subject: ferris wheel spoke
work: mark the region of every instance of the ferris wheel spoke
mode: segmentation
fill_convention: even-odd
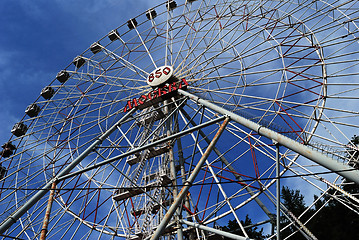
[[[191,13],[192,8],[192,4],[187,4],[185,9],[183,11],[183,18],[187,19],[186,20],[186,23],[189,27],[186,34],[185,35],[184,39],[185,39],[181,44],[176,55],[175,56],[172,64],[176,66],[177,58],[178,60],[180,55],[183,60],[182,52],[184,51],[184,49],[185,43],[187,46],[191,46],[191,44],[188,44],[187,39],[194,39],[199,31],[197,31],[194,27],[194,22],[195,20],[198,16],[201,8],[204,3],[202,1],[200,5],[194,13]],[[175,72],[182,67],[182,63],[184,63],[183,61],[179,64],[177,64],[177,69],[176,67]],[[190,7],[187,6],[189,5]]]
[[[242,217],[250,209],[258,214],[250,216],[254,224],[263,224],[266,233],[275,217],[273,210],[278,208],[286,222],[282,233],[294,229],[287,237],[294,237],[300,225],[308,226],[319,218],[326,207],[316,208],[329,196],[355,214],[359,213],[357,199],[346,191],[346,186],[358,181],[352,174],[356,174],[353,135],[358,127],[355,120],[358,114],[355,108],[359,89],[355,81],[358,74],[357,67],[358,3],[354,1],[341,2],[329,1],[276,1],[198,0],[194,1],[167,1],[146,11],[117,28],[82,53],[78,59],[64,69],[67,78],[56,77],[49,85],[54,92],[48,95],[42,94],[35,102],[36,106],[20,120],[28,128],[11,137],[9,141],[16,148],[11,150],[4,145],[1,154],[0,184],[1,190],[0,205],[1,235],[23,239],[34,239],[40,236],[48,199],[45,195],[53,180],[57,181],[47,238],[68,239],[90,239],[111,238],[142,239],[149,238],[161,225],[179,193],[179,187],[186,185],[194,167],[204,155],[224,118],[228,116],[232,118],[222,133],[221,141],[216,144],[193,180],[190,190],[167,232],[161,239],[169,239],[181,235],[180,227],[184,218],[210,228],[216,228],[229,219],[241,225]],[[275,186],[279,177],[284,184],[318,195],[318,200],[309,199],[306,208],[294,216],[282,205],[278,204],[279,196]],[[171,68],[170,82],[166,79],[158,85],[147,85],[149,73],[161,81],[166,66]],[[189,227],[182,230],[190,238],[208,238],[204,231]],[[322,152],[321,160],[307,161],[308,153]],[[271,141],[279,136],[287,141],[279,141],[280,149]],[[302,232],[305,236],[317,235],[309,229]],[[7,216],[13,215],[19,221],[12,223]],[[176,85],[185,81],[187,86],[182,89]],[[242,236],[250,237],[242,225]],[[273,240],[277,233],[269,233],[268,238]],[[277,166],[277,149],[281,160]],[[24,213],[23,217],[17,210],[18,206]],[[350,171],[341,172],[342,166]],[[130,107],[132,114],[126,115]]]
[[[169,55],[168,52],[170,51],[169,48],[170,46],[171,48],[171,43],[169,42],[173,39],[170,38],[170,33],[173,31],[170,29],[171,25],[170,27],[171,16],[171,12],[169,4],[170,4],[168,0],[167,2],[166,8],[166,35],[165,40],[166,38],[165,49],[165,55],[164,57],[165,61],[165,65],[168,65],[169,58],[168,60]],[[171,59],[170,62],[171,64]]]
[[[123,58],[124,57],[119,56],[111,51],[107,49],[105,49],[106,53],[107,51],[109,55],[115,62],[111,65],[113,65],[117,62],[120,62],[122,65],[130,70],[135,73],[142,77],[143,79],[147,78],[144,76],[149,74],[144,70],[140,68],[132,63]],[[144,74],[146,75],[143,75]]]
[[[201,37],[197,43],[196,44],[193,40],[192,42],[188,47],[188,52],[187,50],[186,56],[192,56],[194,49],[198,48],[199,45],[203,42],[205,42],[205,40],[207,37],[210,39],[211,39],[209,43],[206,43],[206,48],[203,50],[201,51],[205,51],[209,50],[209,49],[220,41],[220,39],[218,40],[214,39],[220,34],[216,32],[215,36],[211,37],[212,36],[207,36],[212,31],[206,31],[206,33]],[[201,27],[200,29],[201,25],[198,26],[197,32],[195,36],[198,34],[202,32],[202,30],[206,29],[207,25],[208,24],[206,24]],[[184,58],[178,65],[179,66],[184,65],[184,63],[187,59],[188,58]],[[208,26],[211,30],[215,28],[216,24],[217,23],[212,23],[212,25]],[[187,63],[187,65],[191,65],[197,58],[193,58],[193,60]]]
[[[214,148],[214,150],[218,156],[218,158],[220,158],[222,162],[224,162],[226,166],[228,166],[230,170],[235,177],[241,182],[243,182],[242,178],[238,175],[233,167],[231,167],[231,164],[224,158],[224,154],[228,153],[227,152],[221,153],[218,149]],[[260,200],[256,198],[256,202],[261,206],[266,213],[267,213],[269,217],[271,214],[267,208],[263,205]],[[201,136],[206,140],[207,144],[209,141],[205,134],[200,129],[200,132]],[[185,112],[183,110],[183,113],[187,120],[191,120],[190,119],[189,115]],[[249,184],[246,188],[249,192],[250,193],[252,194],[253,192],[249,187],[248,189]],[[214,159],[212,163],[207,163],[208,166],[210,166],[215,162],[218,160]],[[236,144],[240,144],[240,140],[239,142]],[[196,137],[192,136],[193,139]],[[244,185],[246,186],[245,182]],[[202,150],[200,149],[199,149],[200,151]],[[219,174],[218,172],[217,174]],[[212,174],[213,176],[213,173]],[[218,180],[217,181],[218,183]]]

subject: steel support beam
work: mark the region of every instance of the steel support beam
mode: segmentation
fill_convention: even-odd
[[[173,215],[182,201],[186,196],[188,191],[199,172],[210,154],[213,148],[216,144],[219,138],[223,132],[229,121],[230,120],[227,116],[226,118],[222,124],[214,137],[194,169],[191,174],[188,178],[181,190],[178,194],[177,197],[172,204],[168,210],[164,218],[159,225],[156,230],[154,234],[152,235],[151,240],[159,239]]]
[[[177,181],[176,172],[175,161],[173,152],[173,148],[170,148],[168,155],[169,156],[170,164],[170,173],[172,178],[173,178],[172,182],[173,186],[174,186],[172,190],[173,198],[174,199],[177,197],[178,193]],[[183,240],[184,238],[183,233],[182,226],[179,221],[179,220],[181,213],[178,208],[177,211],[176,217],[177,229],[177,239],[179,240]],[[173,123],[171,118],[168,118],[166,122],[167,136],[168,137],[172,135],[172,131],[171,127]],[[165,102],[167,105],[165,109],[166,111],[167,116],[168,114],[169,116],[171,112],[175,113],[173,112],[175,111],[171,111],[171,107],[169,105],[167,100],[166,102]],[[168,141],[167,145],[171,145],[171,141]],[[176,112],[178,110],[179,106],[176,108]]]
[[[202,230],[214,233],[218,235],[226,237],[231,239],[242,240],[252,240],[249,238],[245,238],[247,237],[240,236],[227,232],[217,229],[209,227],[196,223],[181,219],[180,222],[186,224],[186,225],[194,227],[199,229]]]
[[[17,209],[6,219],[0,224],[0,235],[2,234],[9,228],[27,211],[50,190],[53,182],[58,182],[79,174],[99,167],[113,162],[120,159],[131,155],[149,147],[157,145],[173,139],[179,136],[187,134],[196,130],[200,128],[205,127],[223,120],[226,117],[220,117],[197,126],[190,129],[187,129],[181,132],[159,140],[157,141],[125,153],[118,156],[104,161],[73,173],[68,173],[73,169],[85,158],[93,151],[113,132],[137,110],[134,108],[127,113],[115,124],[103,134],[81,154],[73,161],[62,171],[34,195],[22,206]]]
[[[101,166],[109,164],[115,161],[132,155],[147,149],[169,141],[185,135],[204,127],[217,123],[221,121],[226,118],[223,116],[218,118],[217,118],[196,126],[171,135],[171,136],[166,137],[140,147],[134,149],[117,156],[92,165],[75,172],[57,178],[58,181],[61,181],[87,171],[101,167]]]
[[[216,105],[206,100],[202,99],[195,95],[179,88],[178,92],[184,96],[188,97],[194,101],[219,113],[229,116],[232,120],[254,131],[263,136],[273,140],[279,143],[280,145],[292,150],[297,153],[332,171],[335,172],[345,178],[358,184],[359,184],[359,170],[354,169],[354,168],[339,162],[334,159],[327,156],[300,143],[289,138],[270,129],[260,125],[236,114],[230,111]]]
[[[54,198],[54,196],[56,188],[56,183],[54,182],[53,181],[52,186],[50,191],[50,195],[48,200],[48,204],[46,210],[45,215],[41,232],[40,239],[41,240],[45,240],[48,230],[48,226],[50,218],[51,210]]]
[[[245,182],[242,177],[238,174],[236,174],[236,170],[216,147],[214,147],[213,151],[215,152],[220,159],[228,168],[232,173],[236,179],[240,182],[245,184]],[[272,219],[274,215],[268,209],[261,201],[258,197],[255,197],[255,199],[254,199],[256,202],[270,219],[272,220]],[[196,126],[196,123],[192,120],[188,114],[184,109],[180,109],[186,119],[194,126]],[[199,133],[202,137],[209,145],[210,141],[204,132],[203,132],[200,128]],[[245,188],[250,195],[254,196],[255,194],[250,187],[246,186]]]
[[[276,150],[276,190],[276,230],[276,239],[279,240],[280,240],[280,200],[280,153],[279,144],[275,142]]]
[[[56,183],[60,177],[65,176],[93,151],[99,145],[112,133],[116,130],[116,128],[129,118],[129,117],[137,110],[133,109],[126,114],[115,124],[104,133],[96,140],[84,151],[55,177],[50,181],[41,189],[38,190],[36,194],[35,194],[22,206],[17,209],[7,218],[1,223],[0,228],[0,235],[2,234],[9,228],[27,211],[38,201],[50,190],[54,182]]]

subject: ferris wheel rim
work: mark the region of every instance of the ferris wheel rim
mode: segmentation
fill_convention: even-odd
[[[312,105],[313,100],[312,98],[307,101],[312,101],[312,102],[302,104],[307,105],[315,108],[314,112],[319,114],[316,116],[308,116],[304,116],[303,119],[308,120],[305,125],[305,130],[303,130],[303,133],[307,134],[306,137],[307,142],[310,143],[311,139],[315,137],[315,132],[318,126],[321,124],[320,119],[322,118],[324,110],[329,108],[326,107],[325,104],[327,100],[326,96],[327,96],[326,90],[327,84],[327,74],[325,70],[326,66],[324,62],[323,63],[320,67],[323,69],[323,75],[321,76],[324,81],[322,91],[323,89],[323,94],[321,95],[322,99],[318,98],[316,103],[317,105],[313,104]],[[206,94],[203,96],[207,96],[209,98],[206,100],[213,100],[214,103],[216,103],[220,105],[227,105],[228,103],[229,108],[234,107],[236,102],[230,102],[230,97],[226,99],[225,98],[221,92],[222,90],[225,91],[230,91],[231,87],[229,85],[228,90],[224,88],[218,87],[218,89],[210,90],[210,87],[213,87],[212,83],[217,83],[217,80],[213,80],[211,84],[211,82],[207,83],[207,78],[211,79],[212,70],[210,68],[207,73],[205,71],[204,73],[198,72],[197,75],[202,74],[203,74],[205,78],[195,77],[192,79],[187,79],[188,82],[194,84],[193,88],[191,85],[190,89],[194,89],[198,88],[198,90],[204,89],[207,90]],[[113,110],[112,103],[108,102],[107,103],[106,94],[110,95],[114,93],[115,91],[116,84],[117,83],[113,82],[112,83],[108,83],[109,88],[105,94],[103,94],[103,99],[104,101],[99,104],[98,114],[99,118],[97,119],[97,124],[99,127],[99,131],[103,133],[104,132],[106,131],[106,127],[111,126],[111,118],[118,114],[121,114],[122,109],[118,109],[118,110],[110,114],[109,114],[108,118],[105,118],[100,120],[100,115],[105,113],[105,111],[109,111],[107,113]],[[121,77],[117,77],[116,75],[112,77],[110,75],[109,77],[113,80],[117,78],[121,80],[120,82],[126,90],[131,91],[131,93],[126,100],[118,101],[118,105],[116,106],[121,106],[120,104],[124,105],[128,99],[132,100],[133,99],[137,96],[142,94],[146,94],[151,88],[145,85],[143,85],[144,81],[143,79],[137,79],[125,78],[121,79]],[[243,109],[258,110],[262,111],[265,113],[261,116],[259,116],[261,122],[262,117],[264,118],[268,116],[273,117],[271,120],[274,124],[276,120],[280,114],[276,115],[276,111],[270,109],[274,104],[266,108],[266,105],[260,105],[262,104],[260,100],[258,99],[262,98],[265,99],[265,97],[259,96],[255,96],[252,98],[257,100],[251,106],[249,102]],[[129,64],[127,60],[126,60],[122,57],[121,57],[115,61],[124,67],[127,67],[132,71],[137,73],[137,69],[138,70],[143,73],[150,73],[150,69],[152,68],[148,67],[153,63],[154,67],[163,66],[161,65],[156,66],[157,62],[151,57],[150,57],[152,63],[144,68],[137,67],[135,64]],[[81,72],[81,67],[73,71],[67,69],[69,68],[72,63],[64,70],[68,70],[68,71],[71,75],[71,79],[75,79],[78,75],[79,80],[81,75],[86,75],[86,70]],[[102,174],[101,173],[92,173],[86,177],[89,179],[93,179],[92,178],[95,180],[90,180],[92,181],[96,184],[97,182],[98,186],[101,186],[106,185],[105,183],[95,179],[98,174]],[[279,106],[279,107],[284,106],[288,109],[297,102],[293,101],[293,103],[292,104],[290,100],[283,100]],[[146,44],[147,42],[141,38],[141,34],[138,32],[136,27],[135,26],[134,30],[137,31],[137,35],[138,35],[141,41],[141,44],[145,46],[147,53],[149,53],[150,49],[147,49]],[[108,46],[109,46],[113,43],[111,42],[104,46],[103,47],[103,51],[108,53],[105,53],[111,56],[109,58],[113,57],[112,52],[114,51],[107,50]],[[298,110],[297,112],[293,112],[292,114],[288,114],[289,117],[298,117],[298,119],[300,119],[299,115],[304,113],[305,111],[301,112],[303,111]],[[98,96],[102,97],[101,93],[97,93],[96,91],[92,94],[94,95],[88,94],[86,92],[86,98],[92,98],[90,97],[97,98]],[[79,135],[77,135],[71,136],[70,130],[69,132],[68,130],[68,134],[74,142],[80,142],[80,138]],[[78,218],[82,220],[85,225],[90,226],[91,226],[97,223],[89,221],[82,219],[78,214],[77,216]],[[130,86],[130,84],[124,84],[125,81],[131,82],[129,80],[133,80],[139,83],[140,84],[134,87]],[[90,64],[95,63],[100,65],[101,61],[96,61],[96,59],[91,58],[95,58],[96,54],[92,55],[94,56],[87,59],[92,63]],[[81,99],[78,106],[69,112],[73,111],[76,112],[80,112],[80,106],[82,103],[82,101],[86,101],[86,99]],[[105,73],[97,73],[92,75],[93,77],[97,77],[99,79],[104,76],[105,76],[106,71],[103,72]],[[52,178],[51,174],[48,172],[44,171],[44,178],[47,180]],[[292,158],[293,161],[287,164],[289,165],[286,166],[290,167],[294,164],[295,160],[300,156],[298,155],[297,155]],[[191,76],[191,74],[187,75],[181,75],[186,73],[187,72],[182,72],[178,71],[178,72],[174,69],[175,73],[179,73],[178,74],[179,78],[183,76]],[[194,67],[206,66],[206,64],[209,64],[209,61],[204,61]],[[276,95],[275,99],[277,99],[279,95],[278,96],[278,92],[281,87],[282,81],[278,81],[277,95]],[[83,53],[80,56],[84,58],[88,58],[85,55],[90,51],[91,51],[91,47]],[[62,140],[59,134],[57,142],[55,140],[55,147],[58,143],[62,145]],[[276,180],[271,180],[270,183],[266,183],[266,186],[269,188],[275,181]],[[176,41],[170,38],[166,38],[166,42],[167,40],[172,42],[172,44],[176,44]],[[93,109],[91,110],[92,111],[86,112],[82,115],[85,116],[90,113],[97,111]],[[91,131],[96,128],[95,127],[91,127],[87,132],[90,136],[91,135]],[[59,201],[59,202],[62,202],[62,205],[65,201],[60,194]],[[240,87],[239,86],[238,84],[233,87],[233,92],[236,92],[236,89]],[[317,54],[321,56],[322,56],[321,53],[317,53],[323,51],[321,47],[320,50],[316,49]],[[79,95],[83,94],[85,97],[85,93],[81,89],[77,94]],[[16,182],[20,182],[24,180],[22,180],[20,174],[19,177],[20,178],[16,178]],[[65,157],[70,156],[73,158],[71,152],[70,154],[64,153]],[[53,167],[53,169],[45,167],[45,169],[49,170],[51,172],[55,171]],[[202,51],[211,51],[204,48],[198,50]],[[72,99],[72,98],[73,97],[68,97],[68,98],[63,101],[73,100]],[[66,162],[60,165],[60,169],[61,168],[67,164]],[[99,44],[101,40],[102,40],[109,36],[109,34],[97,42]],[[167,17],[172,14],[170,11],[167,11]],[[133,124],[129,129],[133,128],[134,129],[137,127]],[[103,174],[108,170],[105,169],[101,170],[98,171],[102,171]],[[306,66],[305,65],[299,65],[298,68],[302,68]],[[286,91],[282,92],[282,97],[285,96]],[[129,32],[133,29],[131,29],[124,33],[123,36]],[[70,147],[71,143],[70,140],[68,140],[68,144]],[[197,60],[193,58],[190,60],[196,62]],[[214,96],[218,97],[216,102],[214,99]],[[283,169],[282,174],[284,174],[286,170],[287,169]],[[153,23],[152,19],[146,21]],[[237,95],[241,95],[241,97],[245,96],[245,94],[239,94]],[[230,92],[225,92],[225,94],[230,95]],[[140,28],[141,24],[146,24],[141,22],[138,26],[139,26]],[[308,88],[310,90],[307,90],[308,94],[312,91]],[[83,168],[86,166],[84,165],[85,166],[80,166],[79,169]],[[178,54],[174,59],[176,59],[180,55]],[[125,139],[125,135],[123,132],[123,139]],[[215,65],[214,69],[215,68],[221,65]],[[133,20],[131,20],[131,24],[134,24]],[[82,87],[81,83],[80,85],[79,83],[78,87]],[[210,42],[215,40],[208,39]],[[63,102],[59,102],[59,107],[62,103]],[[312,34],[315,38],[314,32],[313,31]],[[166,46],[166,55],[168,50]],[[165,57],[164,60],[167,61],[167,57]],[[301,134],[301,133],[298,134],[299,139]],[[307,29],[311,31],[309,27],[308,28],[306,25]],[[106,81],[110,81],[111,79],[105,79],[107,80]],[[170,22],[166,19],[166,23]],[[126,26],[126,23],[122,25],[122,26]],[[263,74],[262,72],[258,72],[259,74]],[[60,91],[62,87],[59,87],[59,91]],[[266,100],[270,100],[269,96]],[[63,126],[67,126],[65,122]],[[19,201],[21,201],[21,197],[19,197]],[[185,36],[189,36],[186,34],[181,37]],[[244,69],[240,68],[241,72]],[[299,82],[303,81],[299,79],[298,82]],[[209,115],[204,116],[209,118]],[[74,212],[73,216],[77,215]],[[348,17],[347,15],[343,13],[343,15],[344,15]],[[267,28],[264,30],[268,32]],[[67,84],[60,84],[64,86]],[[291,130],[295,133],[297,132],[293,130]],[[103,229],[106,228],[104,224]],[[194,12],[195,12],[199,10],[194,10]],[[241,66],[242,66],[242,62],[240,62]],[[244,63],[243,66],[247,66]],[[188,73],[190,73],[190,70],[188,70]],[[55,82],[56,78],[53,82],[54,84]],[[83,84],[84,87],[87,84]],[[59,95],[59,92],[55,93]],[[144,116],[147,113],[143,113]],[[86,131],[84,131],[84,134],[86,134]],[[209,222],[212,219],[208,219]],[[73,99],[76,99],[76,95],[74,98]],[[231,100],[235,101],[234,98]],[[93,123],[96,122],[94,119]],[[117,28],[116,30],[117,30],[121,28]],[[124,41],[120,39],[119,41]],[[200,82],[196,85],[197,83],[195,82]],[[80,150],[78,148],[76,151]],[[166,11],[163,13],[162,14],[166,13]],[[215,39],[214,36],[212,39]],[[106,230],[101,230],[104,231],[108,231]],[[287,1],[285,2],[289,2],[291,1]],[[303,53],[304,55],[304,51],[303,49]],[[239,53],[238,56],[240,56],[241,57]],[[180,64],[177,68],[179,68]],[[141,77],[143,78],[143,74]],[[101,80],[101,81],[105,81],[105,80]],[[313,85],[314,89],[315,85]],[[111,110],[107,110],[107,108],[109,109]],[[317,113],[317,109],[319,110]],[[248,136],[250,135],[248,132]],[[49,152],[52,150],[48,150]],[[20,168],[20,166],[16,167]],[[240,112],[240,110],[237,111]],[[50,133],[47,134],[50,135]],[[115,144],[115,142],[112,143]],[[97,195],[100,196],[100,194]],[[71,209],[68,210],[71,211]],[[122,34],[120,37],[121,38]],[[306,38],[308,37],[303,37]],[[140,60],[135,60],[138,61]],[[191,105],[194,106],[196,105]],[[263,108],[261,107],[264,106]],[[235,107],[233,108],[236,109]],[[236,111],[238,110],[233,110]],[[33,120],[36,121],[38,120]],[[137,121],[139,120],[134,120]],[[75,123],[70,123],[73,124]],[[130,142],[132,141],[127,141]],[[102,180],[105,181],[107,180]]]

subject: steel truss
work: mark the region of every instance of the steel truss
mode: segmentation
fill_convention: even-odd
[[[359,214],[358,196],[345,190],[359,183],[358,166],[358,146],[352,138],[359,127],[357,105],[359,93],[357,51],[359,5],[357,1],[268,1],[210,0],[178,1],[165,2],[129,20],[92,45],[54,78],[50,85],[43,89],[38,99],[28,107],[22,120],[14,125],[12,136],[0,152],[0,233],[4,237],[27,239],[159,239],[208,239],[223,236],[236,239],[249,239],[248,227],[263,227],[269,239],[280,239],[282,233],[290,231],[289,238],[299,233],[308,239],[316,239],[315,233],[308,227],[329,201],[337,201],[355,214]],[[308,199],[309,205],[300,213],[293,214],[280,200],[280,185],[304,190],[306,196],[319,195],[317,200]],[[173,67],[170,86],[150,87],[146,81],[148,75],[167,65]],[[230,220],[237,224],[240,234],[235,236],[222,230]],[[241,224],[247,214],[254,222],[249,225]]]

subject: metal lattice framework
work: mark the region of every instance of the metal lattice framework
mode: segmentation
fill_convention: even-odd
[[[12,136],[1,152],[0,187],[0,232],[4,238],[36,239],[45,236],[50,239],[143,239],[147,238],[180,239],[202,239],[217,235],[234,236],[217,228],[232,220],[236,220],[242,230],[241,240],[249,237],[241,221],[248,213],[254,223],[262,223],[269,239],[276,239],[276,232],[269,231],[281,214],[289,219],[287,228],[293,226],[308,238],[317,239],[305,225],[317,216],[315,211],[308,220],[303,221],[302,216],[319,201],[312,199],[301,215],[295,216],[282,205],[278,197],[279,179],[285,176],[281,183],[301,189],[305,193],[319,195],[319,200],[330,193],[333,201],[339,201],[357,214],[359,201],[357,197],[343,190],[342,185],[359,183],[356,154],[357,148],[350,140],[358,131],[358,110],[359,80],[358,45],[359,3],[355,1],[298,1],[181,0],[164,2],[131,19],[92,45],[63,70],[28,108],[22,120],[13,127]],[[168,87],[151,88],[146,82],[148,75],[156,69],[167,65],[173,67],[178,84]]]

